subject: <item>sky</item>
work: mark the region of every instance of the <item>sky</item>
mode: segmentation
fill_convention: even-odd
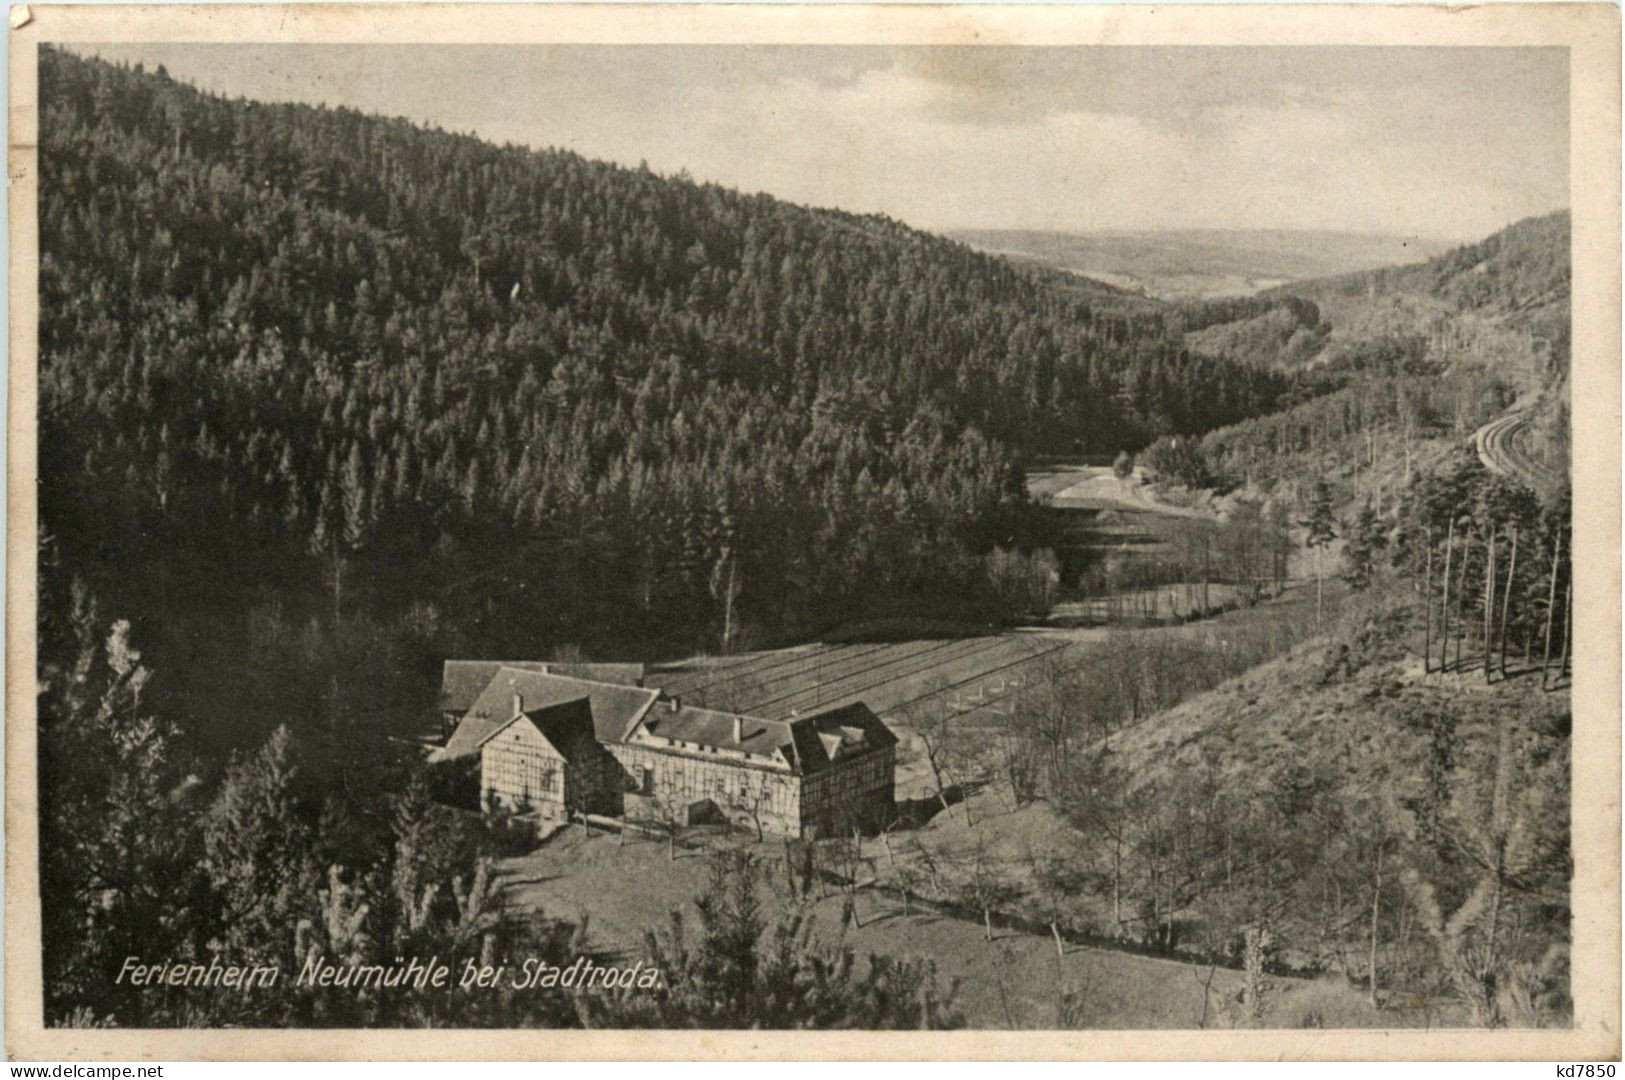
[[[1568,61],[1561,48],[804,46],[258,45],[140,44],[83,48],[111,59],[165,66],[172,76],[232,96],[347,106],[529,146],[560,148],[819,206],[883,213],[924,229],[1017,228],[1072,232],[1188,228],[1316,229],[1465,241],[1568,204]]]

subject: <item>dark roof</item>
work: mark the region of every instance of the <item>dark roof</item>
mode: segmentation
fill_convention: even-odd
[[[496,726],[480,740],[480,747],[522,719],[532,724],[566,760],[577,760],[591,755],[597,745],[589,698],[583,697],[574,700],[541,708],[529,709]]]
[[[443,665],[442,685],[440,699],[441,712],[466,712],[490,683],[500,668],[507,667],[536,671],[547,671],[549,666],[545,663],[524,661],[446,660]]]
[[[564,668],[624,675],[644,669],[639,664],[569,665],[538,662],[446,661],[442,706],[451,712],[451,703],[466,701],[461,721],[447,744],[431,756],[431,760],[446,760],[472,754],[493,734],[515,720],[514,698],[517,694],[524,714],[549,713],[557,706],[572,705],[578,718],[584,708],[597,743],[624,742],[640,724],[651,735],[700,747],[732,750],[767,757],[780,753],[796,773],[804,775],[820,772],[845,753],[896,746],[898,739],[870,708],[860,702],[793,719],[769,719],[683,705],[670,698],[656,706],[659,690],[564,675]],[[483,677],[478,693],[468,694],[467,685]],[[740,739],[734,739],[734,720],[740,721]]]
[[[487,736],[513,718],[513,697],[519,694],[525,712],[583,698],[589,700],[596,738],[603,743],[620,742],[659,696],[652,690],[594,682],[502,664],[467,711],[446,746],[433,757],[439,761],[474,753]]]
[[[485,689],[500,668],[507,667],[536,672],[551,672],[573,678],[618,685],[641,687],[646,676],[645,664],[610,662],[611,663],[529,661],[448,660],[443,663],[440,708],[442,712],[466,712]]]
[[[564,662],[548,661],[543,666],[543,670],[565,676],[589,681],[634,687],[643,687],[646,675],[645,665],[640,663],[606,662]]]
[[[847,748],[847,752],[872,750],[897,745],[898,739],[865,704],[855,703],[793,720],[779,720],[739,715],[741,738],[736,741],[733,736],[735,714],[686,706],[670,709],[664,701],[646,714],[641,727],[652,736],[673,739],[703,747],[736,750],[769,757],[781,752],[794,772],[805,775],[823,771]]]
[[[715,747],[742,751],[770,757],[789,740],[789,724],[783,721],[760,718],[683,705],[673,709],[669,698],[658,705],[646,715],[642,725],[645,731],[662,738],[674,739],[704,747]],[[734,719],[740,719],[741,737],[737,742],[733,736]]]
[[[791,721],[796,733],[796,751],[803,758],[797,770],[806,773],[815,773],[829,766],[843,751],[843,745],[861,752],[895,746],[899,740],[867,705],[857,702]]]

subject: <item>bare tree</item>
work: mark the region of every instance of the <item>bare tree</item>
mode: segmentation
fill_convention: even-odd
[[[1016,704],[1011,726],[1015,732],[1038,744],[1052,776],[1065,770],[1072,746],[1084,735],[1091,720],[1089,708],[1090,697],[1081,656],[1077,650],[1067,647],[1048,652],[1026,668],[1027,675]]]
[[[669,859],[676,862],[679,837],[685,827],[684,816],[682,809],[665,797],[657,797],[649,800],[649,804],[654,816],[645,820],[643,824],[667,841]]]
[[[1003,876],[1001,864],[987,848],[985,836],[978,833],[969,849],[962,854],[962,866],[971,897],[983,915],[985,941],[994,942],[991,913],[1013,899],[1016,891]]]
[[[892,873],[903,904],[905,916],[910,915],[912,899],[918,892],[921,875],[921,871],[910,862],[904,860],[893,867]]]
[[[1079,892],[1082,875],[1071,859],[1059,851],[1037,853],[1029,846],[1024,854],[1034,887],[1034,898],[1040,914],[1051,930],[1058,959],[1065,958],[1065,946],[1059,925],[1066,916],[1071,899]]]
[[[950,805],[947,794],[949,783],[946,773],[951,752],[950,744],[953,737],[953,713],[948,701],[946,687],[939,686],[901,710],[900,718],[921,741],[943,811],[948,812]]]
[[[857,902],[857,891],[861,875],[869,865],[863,853],[859,834],[855,828],[849,832],[842,828],[837,828],[833,835],[820,842],[829,865],[839,878],[855,923],[859,928],[863,925]]]
[[[1105,859],[1110,868],[1111,896],[1113,927],[1120,928],[1123,923],[1124,882],[1126,861],[1132,852],[1130,836],[1138,796],[1130,791],[1125,779],[1112,764],[1106,750],[1098,750],[1076,761],[1063,786],[1057,793],[1057,806],[1065,818],[1082,835],[1103,846]]]

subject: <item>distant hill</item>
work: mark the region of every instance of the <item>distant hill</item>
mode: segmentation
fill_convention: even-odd
[[[1176,300],[1249,295],[1290,282],[1420,261],[1447,249],[1448,243],[1424,238],[1381,236],[1324,231],[1229,230],[1106,231],[1076,234],[1026,230],[965,230],[948,234],[978,249],[1051,266],[1147,295]]]

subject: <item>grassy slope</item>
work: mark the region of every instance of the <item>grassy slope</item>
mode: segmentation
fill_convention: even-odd
[[[1160,785],[1198,774],[1216,762],[1226,791],[1268,798],[1276,781],[1289,776],[1321,776],[1346,797],[1381,791],[1400,803],[1423,792],[1433,717],[1453,717],[1456,735],[1453,785],[1487,773],[1497,724],[1507,719],[1527,758],[1541,762],[1537,783],[1558,806],[1567,790],[1568,694],[1541,692],[1538,674],[1516,674],[1509,681],[1486,684],[1481,672],[1424,676],[1419,661],[1421,630],[1386,598],[1349,599],[1343,622],[1328,640],[1313,640],[1115,736],[1111,743],[1122,771],[1136,788]],[[1005,869],[1009,880],[1028,890],[1031,854],[1067,850],[1083,840],[1044,801],[1011,810],[1006,789],[995,781],[970,800],[969,815],[961,805],[935,817],[899,849],[922,841],[952,881],[977,845]],[[1336,977],[1327,976],[1316,1009],[1328,1025],[1453,1023],[1462,1019],[1451,1001],[1412,999],[1409,1006],[1392,998],[1379,1019]],[[1109,914],[1102,899],[1077,899],[1083,921],[1103,925]],[[1290,993],[1271,1022],[1292,1024]],[[1201,915],[1193,911],[1192,944],[1202,940]],[[1288,952],[1282,958],[1294,964],[1309,957]]]
[[[959,980],[957,1003],[972,1028],[1055,1028],[1057,974],[1081,997],[1080,1026],[1092,1028],[1193,1028],[1202,1023],[1207,966],[1071,945],[1058,971],[1055,949],[1050,939],[997,926],[995,942],[985,942],[980,923],[917,909],[905,916],[897,896],[865,890],[859,900],[863,927],[848,927],[845,937],[860,957],[870,953],[933,958],[943,981]],[[531,855],[507,861],[503,867],[511,906],[570,920],[589,919],[588,948],[617,954],[625,964],[643,955],[642,940],[645,929],[664,929],[673,910],[694,918],[691,900],[704,889],[706,860],[693,852],[670,861],[665,842],[638,838],[621,847],[614,838],[573,829],[558,835]],[[1270,1021],[1274,1026],[1296,1027],[1317,1021],[1330,1026],[1370,1026],[1395,1023],[1393,1016],[1379,1017],[1339,980],[1280,979]],[[1214,970],[1207,1005],[1207,1026],[1221,1026],[1235,1014],[1241,974],[1223,968]],[[840,933],[841,897],[831,894],[813,907],[818,932],[825,940]],[[762,890],[770,914],[784,909],[782,869]],[[764,859],[778,858],[781,848],[771,843],[755,846]],[[865,852],[877,869],[886,858],[876,844]],[[1033,818],[1042,808],[1027,808],[1022,820]]]
[[[1542,693],[1538,674],[1486,684],[1481,671],[1424,676],[1418,655],[1422,638],[1409,623],[1398,636],[1386,624],[1372,624],[1380,638],[1354,644],[1355,662],[1368,661],[1351,672],[1342,665],[1338,646],[1314,641],[1172,709],[1116,739],[1114,744],[1128,772],[1146,784],[1164,772],[1195,767],[1215,750],[1225,772],[1242,784],[1300,767],[1343,774],[1342,785],[1352,791],[1379,786],[1405,795],[1421,780],[1429,735],[1414,722],[1429,715],[1454,714],[1468,764],[1484,752],[1492,723],[1502,714],[1514,715],[1521,728],[1535,734],[1562,730],[1569,706],[1567,693]]]

